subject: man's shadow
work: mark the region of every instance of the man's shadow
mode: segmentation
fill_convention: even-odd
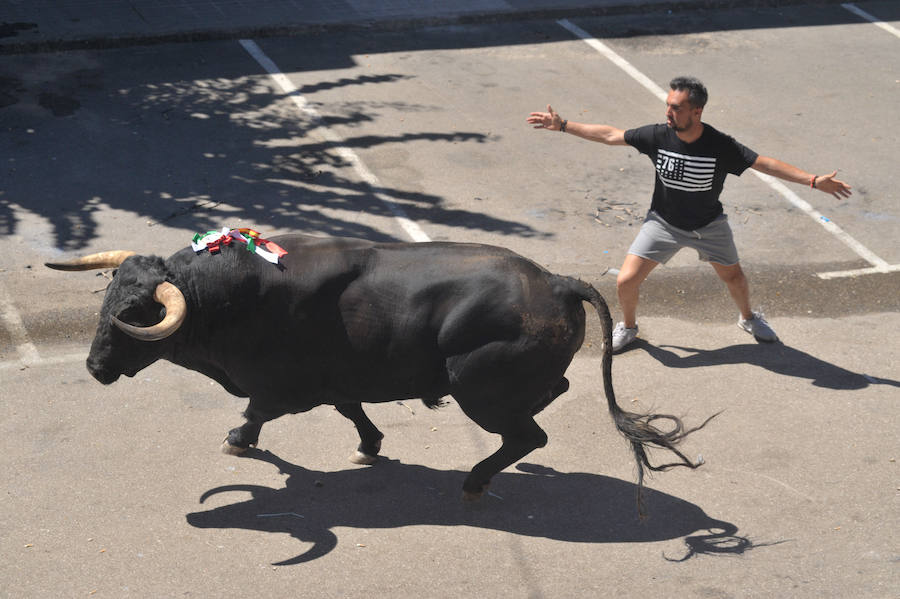
[[[787,376],[810,379],[814,386],[840,390],[859,390],[875,384],[881,384],[900,387],[899,381],[853,372],[815,357],[809,354],[779,342],[763,344],[742,344],[710,350],[706,350],[672,345],[653,345],[642,339],[637,339],[633,345],[634,349],[643,349],[652,357],[669,368],[689,368],[735,364],[751,364]],[[672,350],[689,353],[684,357]]]
[[[608,477],[586,473],[561,473],[547,467],[522,463],[517,466],[519,473],[500,473],[494,477],[492,488],[502,489],[503,497],[489,492],[479,503],[467,504],[461,500],[461,483],[467,474],[457,470],[439,470],[380,457],[375,466],[332,472],[314,471],[290,463],[269,452],[251,448],[244,457],[271,463],[288,476],[282,488],[238,484],[218,487],[205,492],[200,499],[201,505],[214,495],[229,492],[250,493],[250,499],[188,514],[187,523],[198,528],[234,528],[288,534],[302,542],[313,544],[304,552],[274,565],[287,565],[307,562],[326,555],[340,542],[333,530],[336,526],[369,529],[430,525],[443,526],[474,526],[529,536],[584,543],[649,542],[683,538],[687,550],[680,556],[665,558],[671,561],[684,561],[697,554],[741,554],[758,545],[737,534],[738,528],[732,523],[709,517],[698,506],[670,495],[645,488],[644,495],[650,518],[643,522],[638,521],[635,484]]]

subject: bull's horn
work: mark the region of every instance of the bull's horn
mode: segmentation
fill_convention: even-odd
[[[127,258],[135,254],[133,251],[118,250],[116,251],[109,251],[92,254],[65,262],[57,263],[44,263],[47,267],[58,270],[71,271],[78,271],[96,269],[114,268],[119,266]]]
[[[142,341],[156,341],[161,340],[175,333],[183,322],[187,314],[187,304],[181,291],[174,284],[164,281],[157,286],[154,295],[154,300],[166,307],[166,316],[158,324],[146,327],[138,327],[123,322],[114,316],[111,317],[113,324],[129,336]]]

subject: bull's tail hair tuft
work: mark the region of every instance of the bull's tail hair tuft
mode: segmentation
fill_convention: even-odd
[[[695,469],[701,465],[702,461],[693,462],[676,446],[690,434],[701,429],[719,413],[712,415],[699,425],[692,428],[685,428],[681,419],[674,415],[662,414],[639,414],[623,410],[617,403],[612,383],[611,371],[612,361],[612,320],[608,306],[604,298],[589,284],[571,279],[574,291],[584,300],[592,304],[601,319],[603,334],[602,369],[604,388],[609,410],[617,429],[630,442],[637,465],[637,497],[638,515],[642,521],[647,515],[643,499],[643,482],[646,468],[652,471],[663,471],[680,466]],[[668,450],[678,457],[678,461],[653,466],[646,452],[650,446]],[[669,421],[671,428],[667,432],[654,425],[656,421]]]
[[[624,411],[616,404],[614,399],[609,399],[610,411],[618,430],[630,443],[635,457],[637,468],[637,493],[638,515],[642,521],[648,516],[643,499],[643,482],[646,468],[652,471],[665,471],[679,466],[695,469],[703,464],[702,460],[695,461],[691,460],[676,446],[690,434],[705,427],[718,413],[712,415],[699,425],[686,430],[681,419],[673,415],[661,414],[640,414]],[[649,446],[667,449],[679,457],[678,461],[655,465],[650,462],[647,452]],[[651,424],[656,420],[669,420],[673,426],[670,431],[664,431]]]

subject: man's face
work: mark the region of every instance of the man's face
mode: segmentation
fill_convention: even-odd
[[[702,112],[702,108],[696,108],[690,103],[688,90],[670,90],[666,102],[666,120],[668,126],[678,132],[689,130],[700,120],[700,116]]]

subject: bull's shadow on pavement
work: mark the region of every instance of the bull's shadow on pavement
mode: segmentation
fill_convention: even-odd
[[[642,339],[637,339],[633,349],[642,349],[665,366],[672,368],[690,368],[736,364],[749,364],[760,367],[781,375],[809,379],[814,386],[838,390],[862,390],[870,385],[880,384],[900,387],[900,381],[876,377],[868,374],[856,373],[779,342],[762,344],[743,344],[708,350],[671,345],[653,345]],[[688,354],[682,355],[670,350],[675,350]]]
[[[651,542],[683,538],[686,546],[684,555],[664,557],[671,561],[682,561],[698,554],[741,554],[756,546],[749,539],[737,535],[738,528],[732,523],[709,517],[697,505],[645,487],[645,499],[650,517],[641,523],[637,516],[635,484],[591,473],[563,473],[543,466],[522,463],[517,466],[519,473],[502,472],[493,478],[492,489],[480,502],[469,504],[461,501],[461,484],[467,473],[457,470],[440,470],[381,457],[375,466],[331,472],[314,471],[290,463],[269,452],[251,449],[244,457],[269,462],[288,476],[282,488],[237,484],[213,488],[202,495],[200,504],[215,495],[232,491],[250,492],[251,499],[186,515],[189,524],[198,528],[235,528],[287,534],[313,546],[302,553],[274,565],[287,565],[307,562],[328,554],[339,542],[333,528],[385,529],[423,525],[480,527],[528,536],[583,543]]]

